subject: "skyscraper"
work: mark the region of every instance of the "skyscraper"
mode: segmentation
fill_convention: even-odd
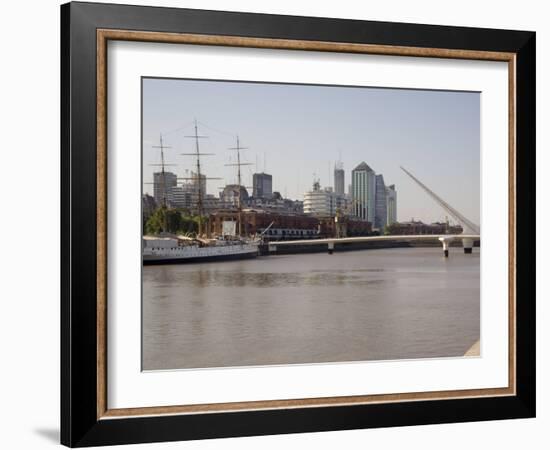
[[[390,224],[397,222],[397,194],[395,189],[395,185],[391,184],[393,185],[386,187],[387,211],[387,223]]]
[[[341,196],[345,196],[345,172],[343,167],[343,163],[340,161],[336,163],[334,170],[334,191],[336,195]]]
[[[272,175],[268,174],[262,172],[253,174],[253,197],[258,198],[268,199],[272,198],[273,194],[272,189]]]
[[[364,161],[352,171],[352,198],[354,215],[364,220],[374,223],[376,190],[376,178],[375,173]]]
[[[377,173],[376,178],[375,211],[374,227],[380,230],[384,229],[388,222],[387,202],[387,198],[386,187],[384,181],[383,175]]]
[[[173,200],[173,189],[177,184],[177,175],[171,172],[155,172],[153,175],[153,181],[154,183],[153,188],[154,198],[157,205],[162,205],[166,203],[166,205],[170,206]]]

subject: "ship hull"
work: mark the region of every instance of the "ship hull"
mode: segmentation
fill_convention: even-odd
[[[143,265],[155,265],[178,264],[198,263],[211,262],[215,262],[250,259],[258,257],[258,253],[256,250],[255,252],[239,253],[219,255],[199,256],[189,257],[146,255],[143,256]]]

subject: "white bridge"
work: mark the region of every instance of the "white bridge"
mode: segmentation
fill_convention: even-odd
[[[373,236],[317,239],[269,242],[269,252],[276,252],[278,246],[309,246],[313,245],[326,244],[329,254],[333,253],[335,245],[339,243],[345,244],[367,242],[389,241],[398,242],[425,241],[438,241],[442,244],[445,256],[448,257],[450,244],[457,239],[462,240],[462,244],[464,249],[464,253],[471,254],[475,240],[480,240],[480,230],[479,226],[469,220],[443,200],[405,169],[402,166],[401,169],[410,177],[425,191],[449,214],[456,220],[457,220],[463,229],[463,233],[452,235],[393,235]]]

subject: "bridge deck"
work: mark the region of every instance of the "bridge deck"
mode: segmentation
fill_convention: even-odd
[[[467,239],[480,240],[480,234],[461,234],[459,235],[395,235],[373,236],[356,237],[336,238],[311,239],[305,240],[279,241],[272,241],[268,243],[270,247],[294,245],[311,245],[326,244],[349,243],[369,242],[380,241],[406,241],[439,240],[440,236],[446,239]]]

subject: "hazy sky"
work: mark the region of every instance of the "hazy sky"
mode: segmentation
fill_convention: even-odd
[[[223,177],[208,182],[207,192],[218,196],[219,188],[228,183],[236,183],[236,168],[223,166],[236,160],[236,154],[228,147],[235,147],[237,133],[243,146],[249,148],[241,153],[241,161],[253,164],[242,168],[244,185],[252,186],[252,173],[263,170],[273,175],[273,189],[290,198],[302,200],[304,191],[310,190],[315,176],[319,178],[322,187],[333,186],[333,170],[335,162],[341,158],[346,174],[346,192],[351,181],[351,170],[364,160],[377,174],[383,174],[386,185],[396,184],[398,221],[418,219],[428,222],[445,219],[446,213],[398,167],[403,166],[446,201],[472,221],[479,224],[480,207],[480,97],[478,93],[347,87],[157,79],[143,79],[143,182],[152,182],[152,173],[159,169],[148,164],[160,162],[159,150],[151,147],[159,143],[159,134],[163,133],[164,143],[172,148],[165,151],[165,162],[178,164],[168,169],[183,177],[190,175],[185,171],[195,169],[195,158],[179,155],[194,151],[194,140],[183,137],[192,134],[194,117],[199,123],[199,134],[209,137],[200,141],[201,151],[216,154],[201,158],[202,172],[211,177]],[[144,184],[144,192],[152,192],[152,186]]]

